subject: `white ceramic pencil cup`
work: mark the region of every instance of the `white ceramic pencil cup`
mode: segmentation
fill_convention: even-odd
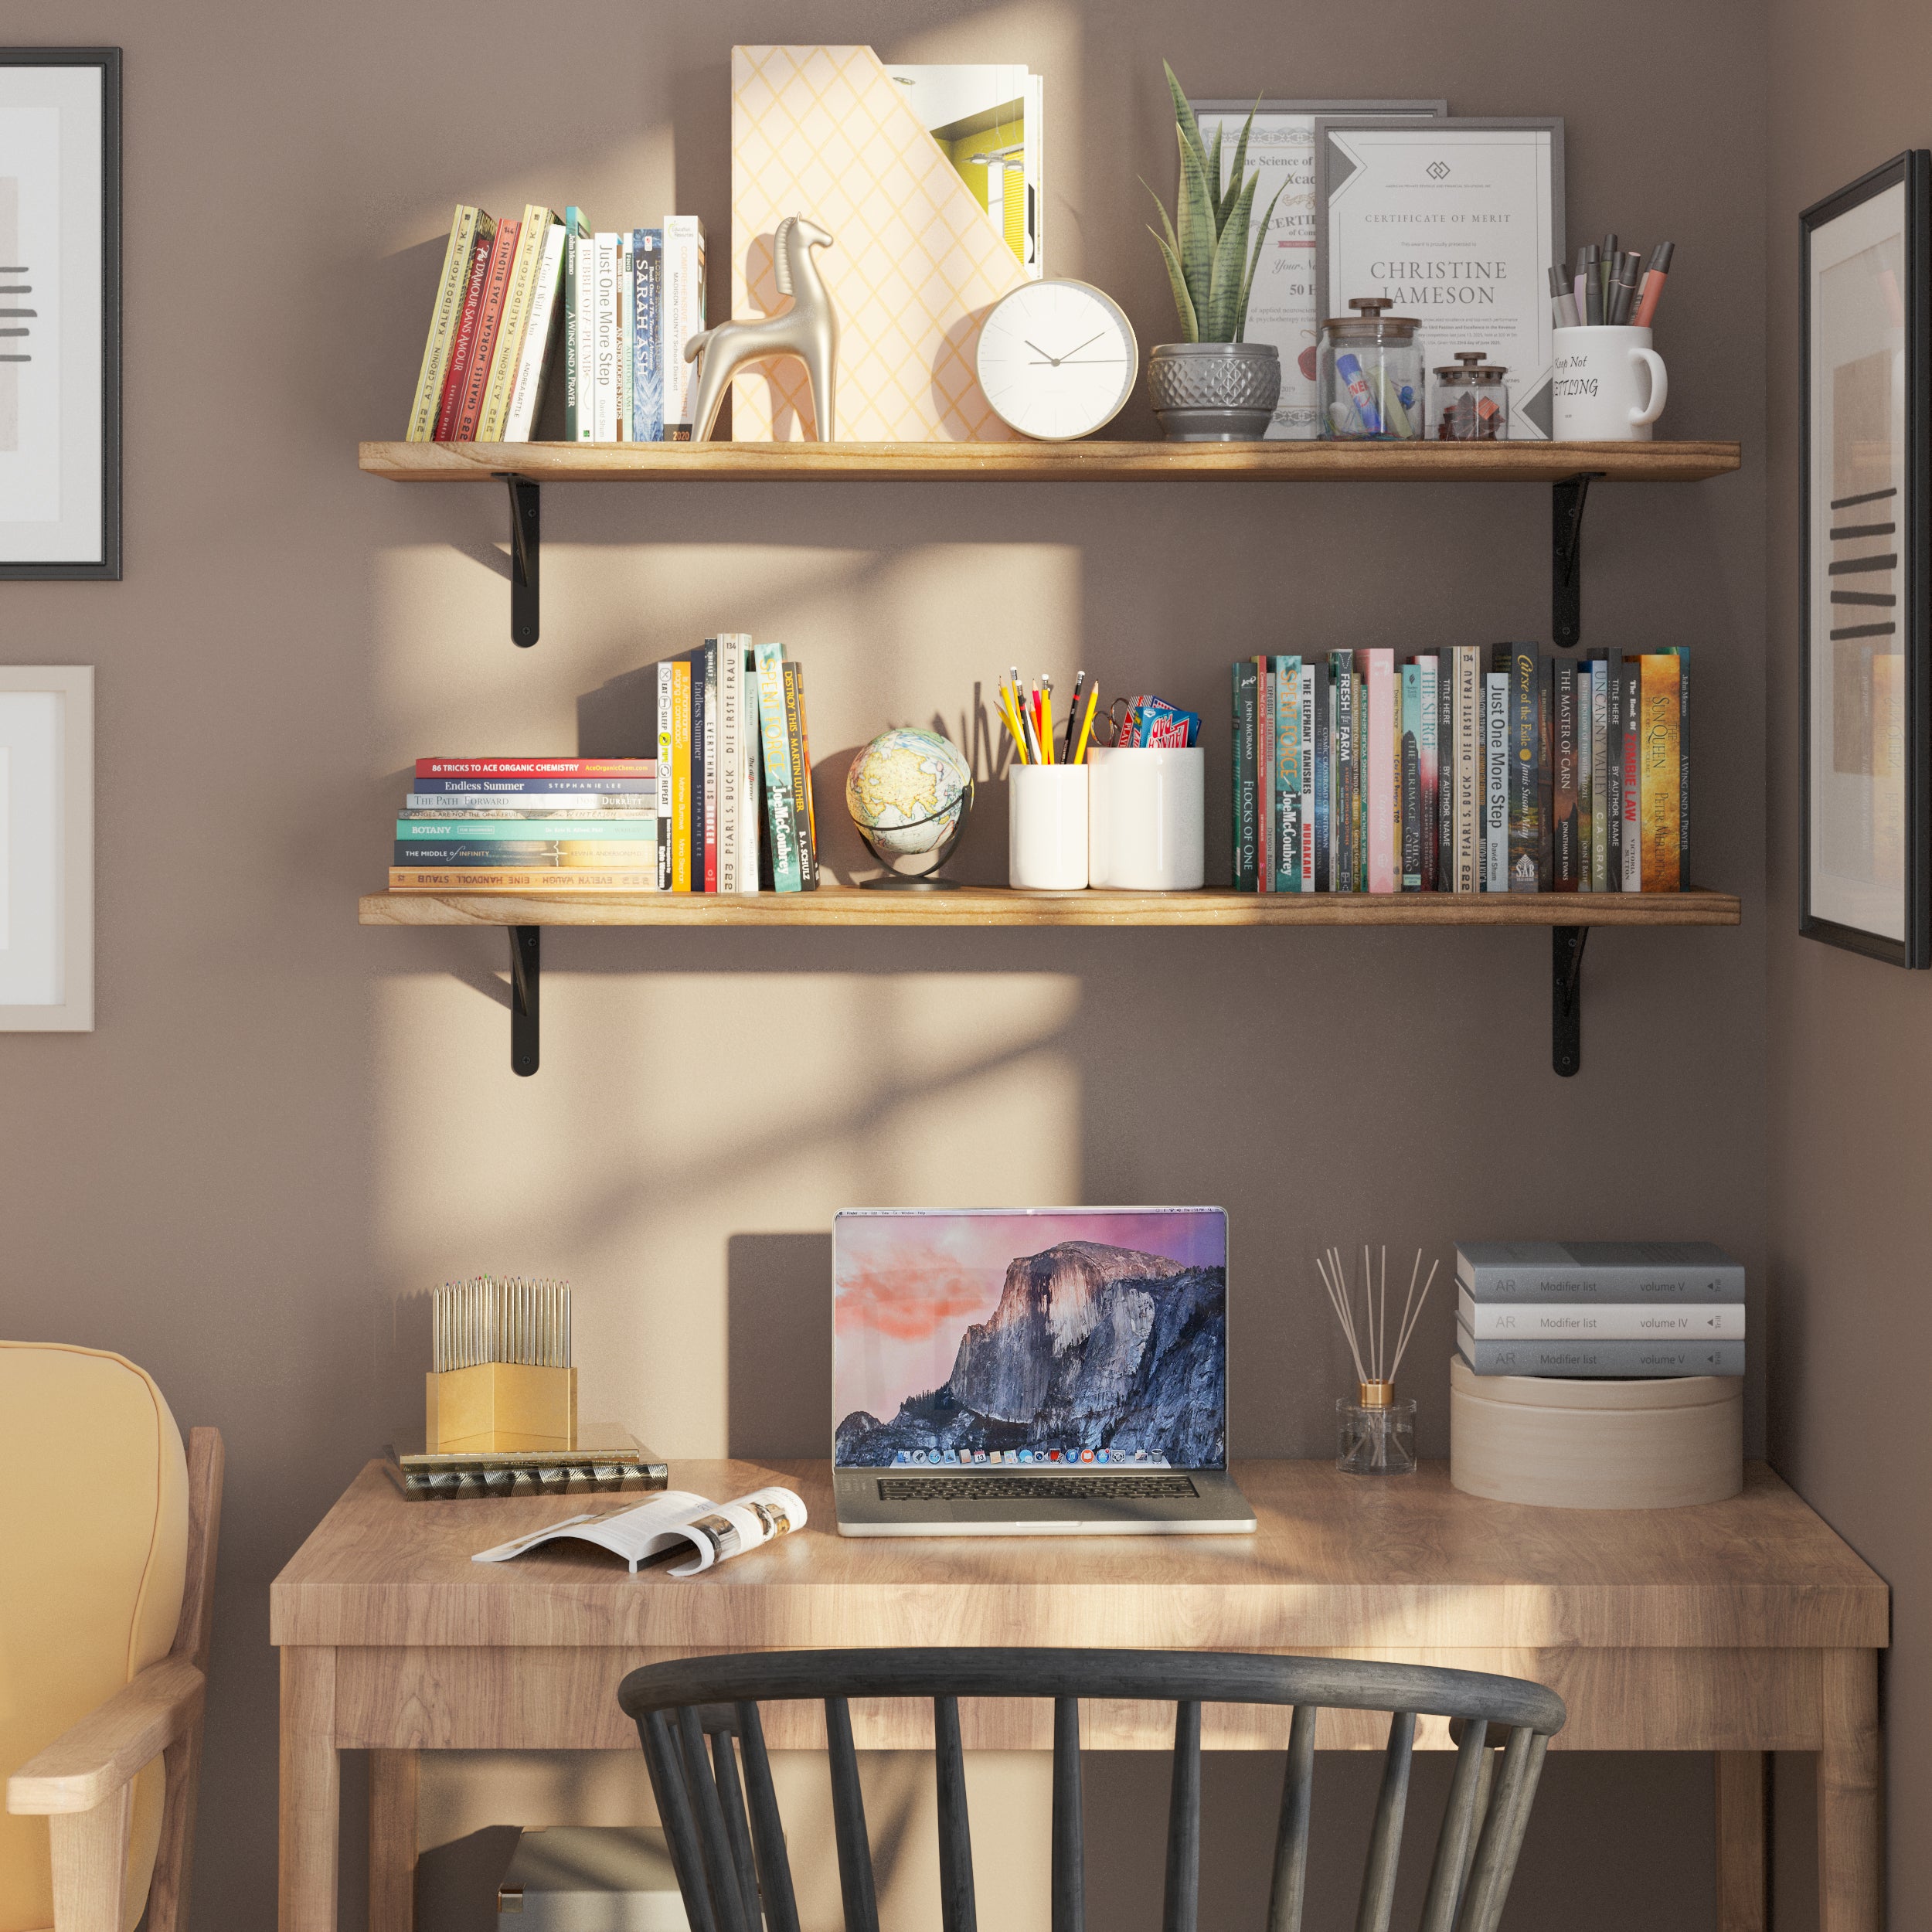
[[[1650,329],[1622,325],[1560,328],[1553,332],[1553,437],[1559,440],[1651,440],[1652,426],[1664,411],[1668,393],[1665,364],[1652,348]]]
[[[1088,753],[1090,783],[1088,882],[1096,888],[1161,891],[1196,889],[1205,883],[1204,750],[1195,747],[1165,749],[1095,747]]]
[[[1032,890],[1078,890],[1088,885],[1089,773],[1080,765],[1012,765],[1008,771],[1009,886]]]

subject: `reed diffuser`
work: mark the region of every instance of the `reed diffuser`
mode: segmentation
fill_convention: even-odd
[[[1433,1261],[1427,1281],[1420,1279],[1421,1251],[1419,1248],[1390,1348],[1386,1244],[1381,1249],[1379,1283],[1365,1243],[1361,1285],[1362,1324],[1357,1325],[1353,1286],[1339,1250],[1332,1248],[1317,1259],[1318,1270],[1349,1349],[1358,1381],[1357,1400],[1337,1399],[1338,1468],[1348,1474],[1387,1475],[1412,1474],[1416,1466],[1414,1442],[1415,1401],[1398,1400],[1394,1381],[1440,1265]]]

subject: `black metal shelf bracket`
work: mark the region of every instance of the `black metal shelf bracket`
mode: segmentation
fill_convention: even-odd
[[[1587,926],[1559,926],[1552,928],[1553,1069],[1560,1077],[1573,1077],[1580,1067],[1581,964],[1590,928]]]
[[[539,1063],[539,1035],[541,949],[541,927],[532,925],[510,927],[512,1019],[512,1064],[513,1073],[525,1078],[536,1073]]]
[[[1590,481],[1601,472],[1582,474],[1557,482],[1553,487],[1553,641],[1557,648],[1575,648],[1580,644],[1581,618],[1581,539],[1584,508]]]
[[[541,543],[541,488],[538,481],[512,472],[498,472],[508,484],[510,503],[511,569],[511,633],[513,643],[522,648],[533,646],[538,639],[539,624],[539,576]]]

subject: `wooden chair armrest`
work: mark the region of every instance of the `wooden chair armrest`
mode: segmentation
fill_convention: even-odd
[[[170,1656],[149,1667],[11,1775],[7,1785],[7,1810],[14,1814],[54,1814],[92,1811],[126,1785],[141,1769],[188,1731],[202,1711],[206,1683],[202,1672],[186,1658]]]

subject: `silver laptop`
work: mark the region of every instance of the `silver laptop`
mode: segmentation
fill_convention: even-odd
[[[1226,1212],[1210,1207],[1023,1209],[846,1209],[835,1217],[834,1237],[834,1467],[838,1528],[845,1536],[1253,1532],[1256,1516],[1226,1472]]]

